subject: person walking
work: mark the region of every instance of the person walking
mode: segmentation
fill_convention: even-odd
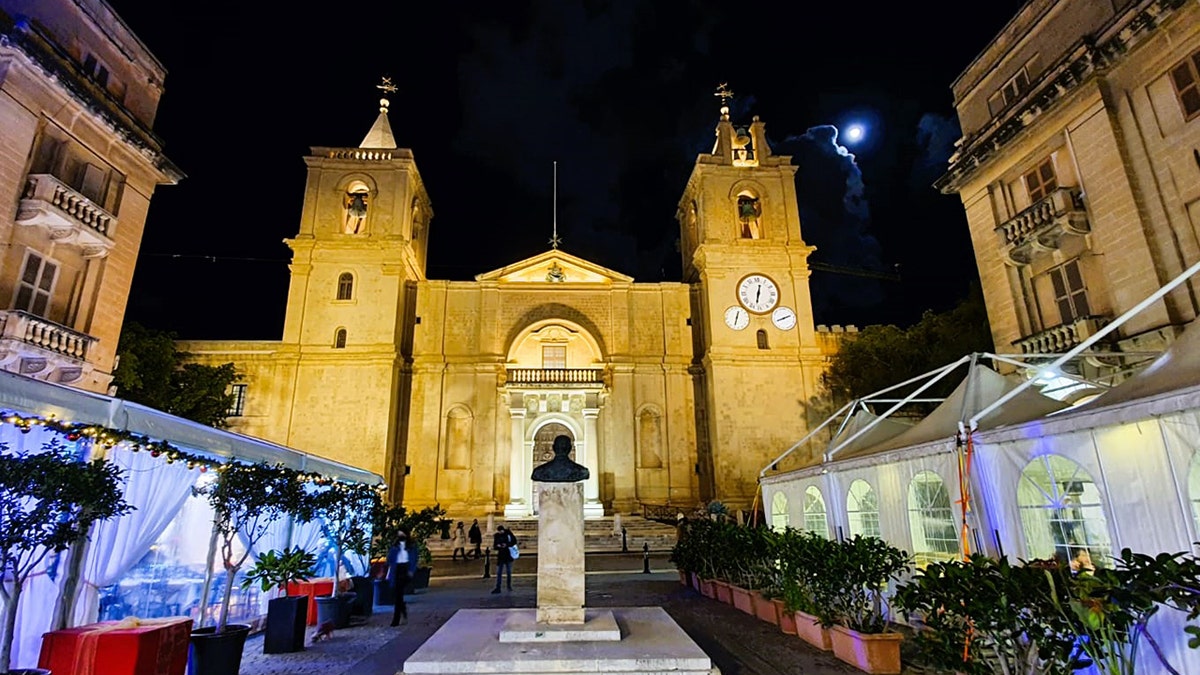
[[[392,585],[395,600],[392,620],[390,625],[394,627],[402,623],[407,624],[408,620],[406,603],[404,597],[409,578],[410,553],[408,549],[408,540],[407,533],[400,531],[396,542],[390,549],[388,555],[389,579]]]
[[[499,525],[494,536],[493,547],[497,554],[496,584],[491,594],[500,594],[501,588],[502,572],[507,572],[507,590],[512,591],[512,570],[513,562],[512,549],[518,545],[517,538],[505,526]]]
[[[463,522],[459,521],[455,529],[453,536],[453,546],[452,561],[457,561],[457,556],[461,551],[463,560],[465,563],[467,559],[466,546],[467,540]]]
[[[481,557],[481,552],[482,534],[479,527],[477,518],[476,518],[468,532],[468,537],[469,541],[473,546],[473,553],[475,560]]]

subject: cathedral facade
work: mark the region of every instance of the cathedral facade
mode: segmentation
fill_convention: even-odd
[[[644,283],[556,248],[465,281],[428,280],[425,273],[433,210],[411,151],[396,147],[384,99],[379,117],[359,148],[311,148],[300,230],[288,243],[294,253],[284,333],[280,341],[184,341],[179,347],[200,363],[234,363],[241,375],[231,429],[381,473],[388,478],[393,498],[413,508],[439,503],[456,515],[536,516],[538,494],[528,475],[551,456],[554,437],[565,434],[574,440],[574,460],[590,468],[585,494],[587,516],[636,510],[639,503],[692,505],[714,498],[738,508],[752,504],[760,470],[807,432],[806,402],[817,393],[818,378],[835,343],[814,329],[806,259],[813,249],[802,241],[791,158],[771,154],[761,121],[736,127],[723,106],[712,153],[700,155],[677,208],[685,273],[681,282]]]

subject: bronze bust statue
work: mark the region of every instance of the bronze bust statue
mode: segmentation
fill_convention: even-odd
[[[535,468],[532,473],[531,480],[539,482],[576,482],[588,479],[590,475],[588,468],[571,460],[569,456],[572,446],[572,441],[568,436],[560,435],[555,438],[553,445],[555,456],[552,460]]]

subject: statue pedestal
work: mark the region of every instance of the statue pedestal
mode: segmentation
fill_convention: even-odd
[[[536,623],[581,625],[585,623],[584,601],[585,596],[584,519],[584,499],[583,482],[538,482],[539,496],[537,606]]]

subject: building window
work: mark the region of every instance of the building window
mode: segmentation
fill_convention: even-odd
[[[959,545],[951,502],[945,484],[939,475],[932,471],[922,471],[911,480],[908,493],[908,509],[915,564],[922,569],[930,562],[948,561],[956,559],[959,553]]]
[[[353,296],[354,277],[351,273],[347,272],[340,275],[338,280],[336,300],[351,300]]]
[[[828,529],[826,517],[826,506],[820,489],[815,486],[810,486],[805,490],[804,503],[804,530],[828,538]]]
[[[740,225],[740,237],[746,239],[758,239],[762,237],[761,226],[762,207],[759,199],[751,194],[743,193],[737,199],[738,218]]]
[[[786,496],[781,492],[776,492],[772,498],[771,517],[771,526],[773,530],[780,532],[784,531],[788,526],[789,522],[788,513],[788,501]]]
[[[1109,536],[1100,493],[1093,480],[1080,465],[1064,457],[1052,454],[1036,458],[1023,469],[1017,491],[1017,498],[1028,558],[1033,559],[1055,558],[1070,565],[1075,570],[1084,570],[1106,565],[1111,555]]]
[[[1196,51],[1170,71],[1171,79],[1186,120],[1190,120],[1200,114],[1200,51]]]
[[[230,405],[227,411],[227,416],[234,417],[238,417],[244,415],[247,388],[247,384],[232,384],[229,393],[232,397]]]
[[[1023,66],[1019,72],[990,97],[988,103],[991,114],[995,116],[1017,101],[1023,93],[1029,89],[1028,68]]]
[[[1025,174],[1024,179],[1031,205],[1041,200],[1058,187],[1056,175],[1051,157],[1047,157],[1033,170]]]
[[[542,365],[543,369],[564,369],[567,367],[566,362],[566,345],[543,345],[542,350]]]
[[[859,479],[851,483],[847,496],[847,513],[851,537],[860,536],[881,537],[879,506],[876,493],[867,481]]]
[[[14,309],[26,311],[37,316],[47,317],[50,307],[50,302],[58,269],[57,264],[32,251],[27,252],[15,299]]]
[[[769,343],[767,334],[764,329],[758,329],[756,335],[757,345],[758,349],[763,350],[769,349]]]
[[[1055,302],[1058,308],[1063,325],[1091,315],[1086,291],[1078,259],[1075,259],[1050,270],[1049,275],[1054,292]]]
[[[339,328],[335,333],[334,349],[342,349],[346,347],[347,337],[347,330],[344,328]]]

